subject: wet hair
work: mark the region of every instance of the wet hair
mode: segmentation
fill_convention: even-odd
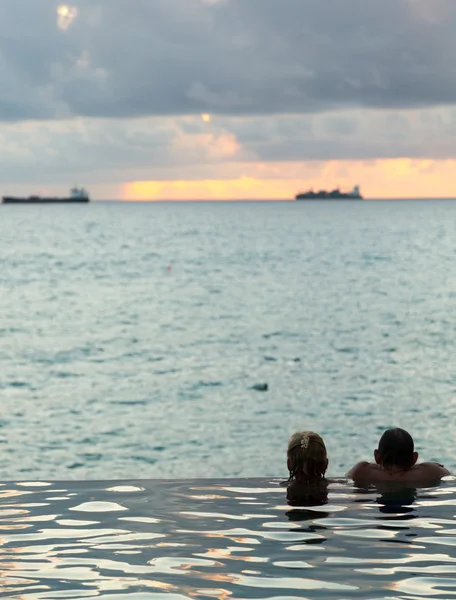
[[[407,470],[413,466],[414,450],[414,444],[413,439],[407,431],[399,428],[393,428],[385,431],[379,441],[378,450],[380,457],[380,461],[383,467],[388,468],[398,467]]]
[[[308,482],[314,482],[324,477],[327,466],[327,451],[323,440],[320,435],[310,431],[303,431],[294,433],[288,444],[287,456],[289,462],[290,482],[298,478]]]

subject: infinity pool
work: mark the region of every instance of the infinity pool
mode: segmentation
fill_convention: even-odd
[[[0,597],[28,600],[98,598],[127,599],[265,599],[306,598],[333,599],[456,598],[456,487],[454,478],[449,478],[438,487],[416,490],[361,490],[344,481],[331,483],[319,506],[289,507],[279,480],[207,480],[49,483],[45,482],[3,483],[0,488]]]

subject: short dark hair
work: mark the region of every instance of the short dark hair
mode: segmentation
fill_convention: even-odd
[[[385,431],[379,442],[378,450],[380,455],[381,464],[386,468],[397,467],[405,469],[409,469],[413,466],[414,444],[413,439],[407,431],[399,428],[392,428]]]

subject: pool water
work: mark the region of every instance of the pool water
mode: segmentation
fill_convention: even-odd
[[[263,599],[308,598],[333,599],[456,598],[456,488],[454,478],[449,477],[437,487],[418,489],[358,489],[344,480],[332,481],[316,506],[288,507],[284,488],[275,479],[192,480],[52,483],[46,482],[3,483],[0,488],[0,597],[26,600],[98,598],[123,599]]]

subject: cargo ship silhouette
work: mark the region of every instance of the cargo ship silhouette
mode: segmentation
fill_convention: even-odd
[[[27,197],[3,196],[2,201],[5,204],[48,204],[71,203],[86,203],[90,201],[89,195],[85,189],[81,187],[73,187],[70,191],[69,197],[48,197],[35,195]]]
[[[345,193],[341,192],[338,187],[337,189],[331,191],[321,190],[317,192],[310,190],[306,192],[300,192],[295,196],[295,200],[338,200],[351,199],[362,200],[363,196],[361,195],[359,186],[355,186],[351,192]]]

